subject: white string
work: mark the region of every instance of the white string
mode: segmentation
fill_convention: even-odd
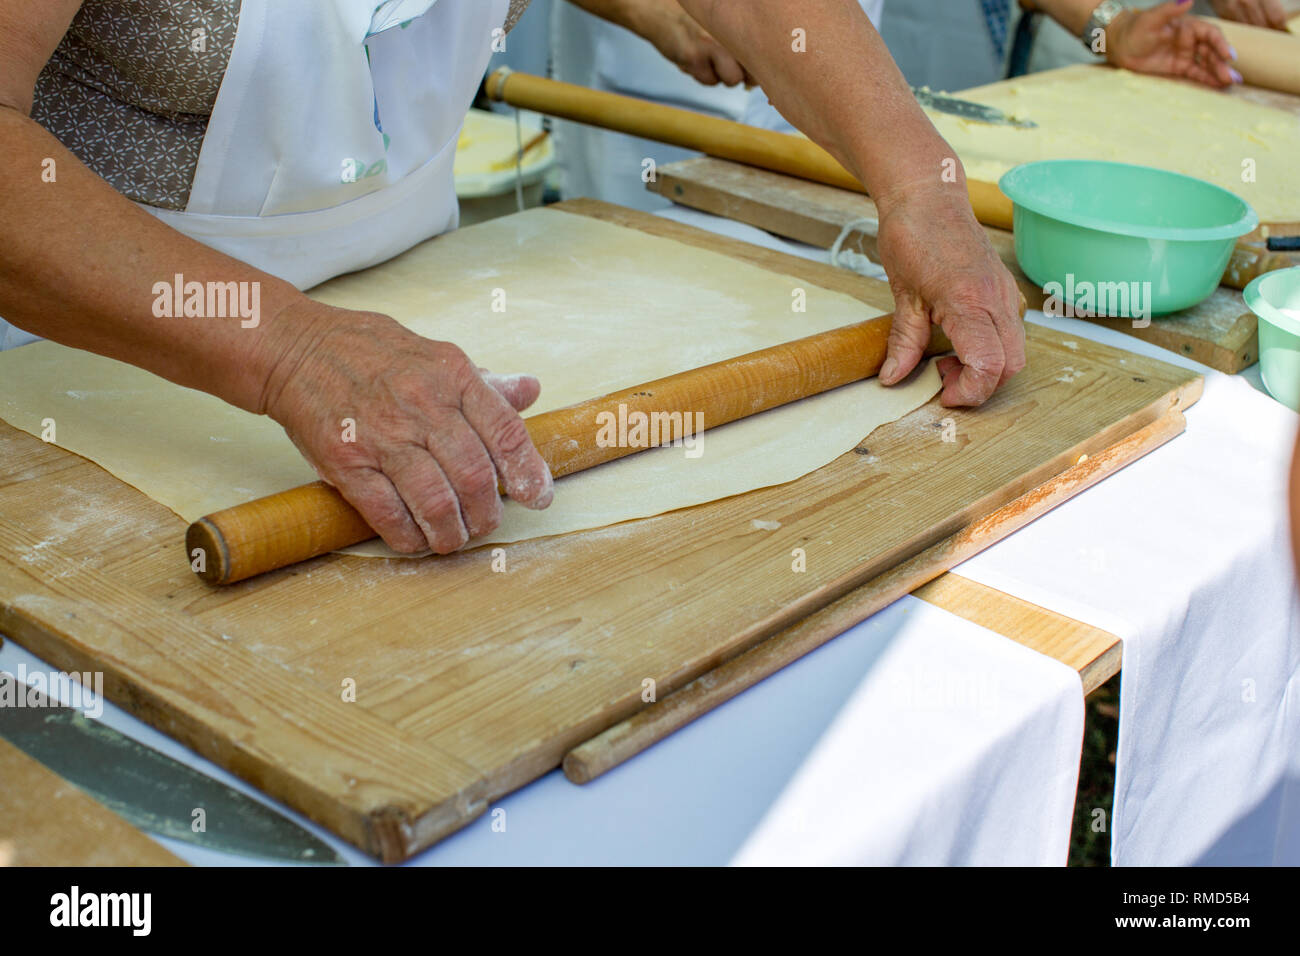
[[[859,230],[874,237],[878,234],[879,224],[878,219],[871,217],[863,217],[851,221],[844,226],[830,251],[830,263],[868,277],[880,277],[881,267],[864,254],[855,251],[842,248],[845,241],[852,232]]]
[[[515,188],[518,211],[521,212],[525,211],[525,203],[523,189],[523,178],[522,173],[523,151],[522,130],[521,111],[515,107],[516,151],[516,166]]]

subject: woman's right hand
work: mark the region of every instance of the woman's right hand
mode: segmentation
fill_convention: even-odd
[[[280,423],[323,480],[336,487],[394,551],[449,553],[499,526],[502,514],[498,480],[511,498],[532,509],[547,508],[554,494],[550,471],[533,445],[519,412],[533,403],[541,390],[537,379],[527,375],[495,376],[480,369],[455,345],[423,338],[382,314],[335,309],[308,300],[289,307],[275,319],[276,358],[264,390],[261,409]]]

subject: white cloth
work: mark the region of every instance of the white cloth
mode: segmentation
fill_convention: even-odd
[[[1117,634],[1125,641],[1112,850],[1116,865],[1300,864],[1300,616],[1286,514],[1286,477],[1298,416],[1236,377],[1216,373],[1134,339],[1075,320],[1048,319],[1035,312],[1032,320],[1200,371],[1206,376],[1205,396],[1187,412],[1187,433],[956,569],[963,575]]]
[[[740,865],[1062,865],[1067,861],[1083,728],[1083,698],[1078,674],[1064,664],[910,597],[898,604],[915,618],[894,633],[890,629],[898,615],[879,613],[835,640],[844,641],[862,629],[875,636],[880,655],[735,860]]]

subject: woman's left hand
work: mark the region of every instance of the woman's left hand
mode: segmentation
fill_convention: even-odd
[[[1107,30],[1107,60],[1113,65],[1137,72],[1183,78],[1216,88],[1224,88],[1242,81],[1241,75],[1234,69],[1232,48],[1219,29],[1212,24],[1188,15],[1192,0],[1176,0],[1148,10],[1128,10],[1115,19]]]

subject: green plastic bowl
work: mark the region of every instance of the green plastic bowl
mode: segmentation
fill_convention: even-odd
[[[1265,273],[1250,283],[1244,292],[1245,302],[1258,317],[1261,373],[1266,388],[1275,399],[1300,412],[1300,267]],[[1281,310],[1291,311],[1292,316]]]
[[[1208,297],[1219,284],[1237,239],[1257,228],[1258,217],[1248,203],[1224,189],[1198,179],[1150,167],[1091,160],[1049,160],[1020,165],[1001,177],[1000,188],[1014,202],[1014,236],[1017,259],[1024,273],[1042,288],[1059,283],[1061,301],[1105,315],[1143,318],[1185,310]]]

